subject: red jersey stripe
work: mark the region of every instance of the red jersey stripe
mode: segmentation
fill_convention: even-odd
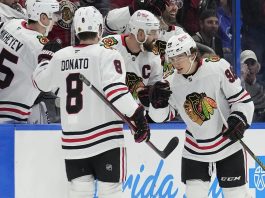
[[[214,144],[213,145],[205,146],[200,146],[196,143],[194,142],[190,139],[186,137],[186,142],[191,145],[199,149],[204,150],[211,149],[216,147],[225,141],[227,138],[224,137],[220,140]]]
[[[21,115],[30,115],[30,112],[25,112],[17,109],[11,108],[0,108],[0,111],[7,111],[20,114]]]
[[[82,138],[78,138],[72,139],[62,138],[62,141],[65,142],[70,143],[81,142],[93,139],[103,135],[105,135],[109,133],[123,131],[123,129],[121,128],[111,128],[113,129],[108,129],[103,131],[87,137]]]
[[[123,88],[116,89],[109,92],[106,96],[108,98],[112,95],[116,93],[117,92],[122,91],[126,91],[129,89],[127,87],[123,87]]]

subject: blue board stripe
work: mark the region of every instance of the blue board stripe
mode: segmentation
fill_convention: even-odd
[[[15,198],[14,194],[15,194],[14,170],[14,125],[3,125],[5,126],[1,126],[0,137],[0,197],[3,198]]]

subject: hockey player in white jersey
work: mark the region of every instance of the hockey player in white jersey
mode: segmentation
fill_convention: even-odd
[[[94,184],[96,179],[98,186],[98,197],[103,198],[118,198],[122,197],[122,183],[125,179],[126,175],[126,151],[124,143],[123,126],[122,120],[88,87],[79,79],[79,73],[83,74],[107,99],[134,122],[138,130],[134,136],[136,142],[148,141],[150,137],[150,131],[146,120],[144,116],[144,108],[136,103],[129,91],[125,83],[125,76],[126,72],[123,58],[117,50],[108,47],[106,48],[98,43],[102,34],[103,17],[97,9],[92,6],[79,8],[75,13],[74,21],[75,32],[81,43],[76,46],[70,46],[56,52],[50,62],[45,61],[38,65],[37,69],[33,72],[33,79],[36,86],[43,91],[49,91],[56,87],[60,87],[59,94],[60,100],[61,120],[63,132],[62,137],[62,147],[65,152],[65,160],[67,176],[69,181],[69,198],[89,198],[93,197],[95,190]]]
[[[176,27],[176,23],[172,24],[171,18],[176,18],[178,10],[182,8],[183,4],[182,0],[133,0],[131,5],[126,7],[114,9],[109,11],[104,20],[105,31],[109,34],[125,34],[129,33],[129,23],[130,17],[133,13],[139,9],[147,10],[154,14],[160,21],[160,27],[161,29],[159,37],[156,42],[155,49],[160,55],[161,59],[161,65],[163,66],[164,74],[164,79],[173,74],[174,70],[173,69],[172,64],[168,63],[167,58],[166,60],[165,53],[166,43],[172,35],[177,35],[185,32],[181,27],[177,26]]]
[[[240,80],[233,73],[228,62],[217,57],[212,57],[205,59],[199,59],[195,41],[186,33],[180,35],[174,36],[168,41],[167,45],[166,52],[176,71],[171,82],[159,82],[154,85],[150,92],[150,98],[151,104],[149,110],[149,114],[154,121],[161,122],[170,117],[170,109],[177,110],[187,126],[186,133],[186,137],[182,156],[182,180],[186,185],[186,196],[189,198],[208,198],[209,186],[212,173],[216,169],[217,177],[225,198],[249,198],[246,182],[247,178],[245,153],[241,145],[237,140],[243,138],[244,131],[251,125],[254,108],[254,105],[248,92],[241,87]]]
[[[15,18],[18,19],[26,19],[26,10],[20,5],[18,0],[0,0],[0,22],[6,22],[10,20]]]
[[[13,19],[6,23],[0,23],[0,71],[2,77],[0,83],[0,123],[7,122],[13,123],[20,122],[26,123],[31,113],[31,108],[33,104],[40,92],[32,85],[31,75],[38,63],[38,56],[47,40],[43,35],[50,30],[53,19],[52,20],[53,13],[59,11],[59,3],[55,0],[28,0],[27,3],[28,16],[29,20],[27,21],[20,19]]]
[[[129,23],[129,27],[130,33],[128,34],[114,35],[108,36],[102,39],[102,45],[109,48],[114,48],[118,50],[121,54],[125,60],[126,72],[126,83],[129,88],[131,93],[136,100],[140,100],[138,102],[147,107],[149,106],[149,100],[148,95],[145,90],[148,90],[148,87],[158,81],[162,80],[163,70],[162,70],[160,58],[157,52],[152,51],[154,47],[154,44],[157,39],[159,35],[159,31],[160,27],[158,19],[154,15],[148,11],[144,10],[139,10],[134,13],[130,19]]]

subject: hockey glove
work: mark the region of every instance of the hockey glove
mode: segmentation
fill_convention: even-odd
[[[230,116],[229,116],[227,121],[228,125],[228,129],[226,129],[223,135],[223,136],[228,138],[233,141],[236,141],[243,138],[244,137],[244,133],[245,131],[249,126],[247,123],[246,117],[244,116],[242,112],[235,111],[237,112],[232,112]]]
[[[149,107],[150,100],[149,99],[149,94],[150,86],[146,86],[142,88],[141,89],[141,90],[137,92],[139,100],[140,100],[141,104],[145,106],[145,107]]]
[[[169,98],[172,93],[172,91],[170,89],[169,83],[167,81],[165,82],[158,81],[152,86],[149,92],[149,98],[151,103],[153,107],[157,109],[160,108],[164,108],[168,106],[168,102]]]
[[[148,142],[150,138],[150,131],[149,126],[146,119],[144,115],[144,108],[143,106],[139,106],[136,110],[132,117],[130,119],[134,122],[137,129],[137,131],[135,131],[134,138],[136,143],[140,143],[140,142],[144,141]]]
[[[162,16],[162,14],[165,10],[166,8],[166,4],[168,7],[169,3],[169,0],[133,0],[132,4],[132,8],[134,12],[138,10],[146,10],[152,13],[157,16]]]
[[[61,49],[62,47],[62,43],[60,39],[55,39],[57,40],[50,41],[45,44],[41,52],[38,57],[38,63],[39,63],[45,60],[51,60],[52,56],[53,58],[54,53]]]

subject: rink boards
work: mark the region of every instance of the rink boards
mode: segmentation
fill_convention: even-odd
[[[60,138],[61,133],[59,125],[0,125],[0,198],[67,198],[66,190],[67,185],[62,154]],[[127,164],[128,168],[127,173],[127,179],[123,186],[125,198],[185,198],[184,186],[180,181],[180,172],[181,154],[183,145],[185,125],[181,124],[172,123],[168,124],[151,124],[152,141],[158,148],[162,149],[172,137],[177,136],[180,140],[180,144],[169,157],[163,160],[145,144],[135,144],[131,135],[125,126],[125,136],[127,147]],[[260,198],[265,198],[265,172],[261,170],[257,163],[248,155],[248,185],[253,197]],[[261,124],[253,124],[251,128],[245,134],[244,141],[261,160],[265,163],[265,125]],[[209,198],[223,198],[222,192],[218,185],[216,178],[214,176],[209,193]]]

